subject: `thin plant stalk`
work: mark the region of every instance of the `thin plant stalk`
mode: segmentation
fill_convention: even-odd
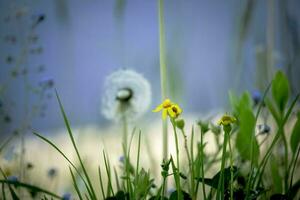
[[[158,0],[159,20],[159,45],[160,65],[160,70],[161,90],[161,97],[163,102],[167,97],[167,69],[166,62],[165,43],[165,38],[164,19],[164,9],[163,4],[164,6],[164,0]],[[167,121],[163,119],[162,123],[163,139],[163,159],[167,159],[168,155],[168,136]]]
[[[223,200],[224,198],[224,171],[226,160],[226,149],[228,140],[229,132],[231,132],[226,129],[228,128],[224,129],[226,127],[223,127],[225,133],[224,136],[223,149],[222,154],[221,171],[221,172],[218,183],[217,195],[216,199],[218,200],[221,199]]]
[[[299,156],[300,150],[300,146],[297,151],[297,152],[294,162],[293,167],[291,173],[290,183],[289,187],[289,189],[290,187],[289,192],[292,187],[293,182],[293,178],[295,170],[297,163],[298,158]]]
[[[191,176],[191,181],[190,194],[193,195],[194,184],[193,171],[192,165],[193,165],[190,153],[188,147],[187,134],[186,136],[185,132],[183,128],[180,128],[181,131],[184,139],[184,146],[188,160],[188,165]]]
[[[230,155],[230,199],[233,200],[233,157],[232,153],[233,155],[231,144],[230,135],[228,140]]]
[[[128,126],[126,116],[123,112],[122,120],[123,130],[123,142],[124,150],[123,148],[124,153],[123,151],[123,156],[127,157],[125,156],[127,156],[128,146]]]
[[[176,165],[177,169],[175,175],[177,178],[176,184],[177,194],[178,200],[180,200],[182,195],[181,196],[180,180],[180,166],[179,149],[179,145],[177,132],[176,128],[175,119],[171,118],[170,118],[172,125],[174,133],[175,142],[176,152],[176,157],[177,167]]]
[[[204,174],[204,158],[203,160],[204,156],[203,141],[203,133],[204,135],[202,128],[200,133],[201,137],[201,158],[200,156],[201,162],[200,160],[201,164],[201,170],[202,186],[203,196],[204,200],[206,200],[206,193],[205,189]]]

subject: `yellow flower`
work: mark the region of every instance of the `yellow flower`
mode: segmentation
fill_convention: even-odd
[[[173,118],[177,118],[182,112],[182,110],[177,104],[173,104],[169,109],[168,107],[168,112],[169,116]]]
[[[219,118],[218,124],[220,125],[227,126],[231,124],[236,122],[236,118],[229,115],[226,115],[226,114],[222,116],[220,120]]]
[[[162,111],[162,118],[165,119],[168,115],[172,118],[176,118],[182,113],[182,109],[176,104],[170,101],[172,100],[168,99],[165,99],[162,104],[161,104],[154,109],[153,112],[157,112]]]

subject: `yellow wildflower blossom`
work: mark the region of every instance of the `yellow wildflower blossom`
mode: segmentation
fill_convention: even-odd
[[[177,104],[173,104],[169,109],[168,107],[168,112],[169,116],[173,118],[177,118],[182,112],[182,110]]]
[[[176,104],[170,101],[172,100],[168,99],[165,99],[162,104],[161,104],[154,109],[153,112],[157,112],[162,111],[162,118],[165,119],[168,115],[172,118],[176,118],[182,113],[182,109]]]
[[[222,116],[220,120],[219,118],[218,124],[220,125],[227,126],[231,124],[236,122],[236,118],[229,115],[226,115],[226,114]]]

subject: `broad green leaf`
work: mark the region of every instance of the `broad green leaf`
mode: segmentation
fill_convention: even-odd
[[[218,188],[218,183],[221,173],[221,171],[218,172],[218,173],[214,175],[214,177],[210,179],[211,178],[204,178],[204,183],[209,186],[216,189]],[[231,177],[231,171],[230,167],[228,167],[224,169],[224,176],[225,188],[229,185]],[[233,179],[234,181],[237,177],[238,173],[238,168],[235,166],[233,166]],[[202,182],[202,178],[196,178],[197,181]]]
[[[270,158],[270,162],[271,166],[270,164],[271,171],[273,182],[274,184],[273,185],[275,194],[276,193],[282,193],[282,180],[283,180],[279,172],[278,165],[274,156],[271,156]]]
[[[250,92],[244,92],[241,96],[240,98],[233,93],[234,92],[229,92],[229,97],[230,101],[234,114],[234,115],[238,115],[244,108],[248,108],[251,109],[253,104],[251,97],[252,96],[248,93]]]
[[[237,111],[238,113],[237,109],[239,102],[238,96],[232,91],[229,91],[229,98],[230,104],[235,114]]]
[[[295,125],[294,126],[290,140],[290,143],[293,154],[295,154],[299,145],[300,141],[300,111],[297,116],[297,120]]]
[[[244,110],[241,110],[239,118],[240,122],[240,128],[236,138],[236,146],[242,158],[253,162],[257,165],[258,163],[259,152],[259,148],[258,143],[254,134],[255,126],[255,118],[253,113],[250,109],[246,108],[242,109]]]
[[[252,96],[248,93],[250,92],[244,92],[241,97],[239,103],[239,110],[240,112],[243,108],[247,108],[251,109],[252,107],[252,103],[253,105],[251,97]]]
[[[282,113],[284,110],[289,97],[289,84],[288,80],[282,71],[278,71],[275,76],[272,83],[272,95],[277,105],[278,108]]]
[[[289,189],[289,193],[288,191],[289,197],[290,199],[294,199],[294,198],[300,190],[300,178],[299,180],[295,182],[293,186]]]
[[[280,124],[280,119],[278,111],[276,110],[272,102],[268,99],[266,99],[265,102],[270,112],[275,120],[277,124]]]
[[[178,193],[179,192],[175,191],[171,193],[169,200],[178,200]],[[183,195],[183,199],[186,200],[192,200],[192,199],[189,194],[184,191],[181,191],[180,195],[181,193]]]

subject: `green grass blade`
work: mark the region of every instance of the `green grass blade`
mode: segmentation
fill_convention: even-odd
[[[138,176],[139,166],[140,155],[140,151],[141,137],[141,130],[139,131],[138,140],[138,148],[137,152],[138,150],[137,155],[136,170],[136,178]]]
[[[119,177],[118,174],[118,173],[115,167],[112,169],[114,169],[115,179],[116,181],[117,191],[120,191],[121,189],[118,177]]]
[[[293,101],[290,106],[288,110],[285,115],[284,120],[283,118],[283,123],[284,125],[287,121],[292,111],[300,96],[300,94],[298,94]]]
[[[31,190],[42,193],[49,195],[57,199],[61,199],[63,198],[51,192],[44,189],[40,188],[36,186],[25,183],[13,181],[5,180],[0,180],[0,183],[4,183],[9,185],[13,185],[17,187],[21,187],[25,188],[29,190]]]
[[[135,184],[134,188],[135,186],[134,191],[136,192],[137,187],[139,180],[139,165],[140,155],[140,151],[141,135],[141,130],[139,131],[138,140],[138,145],[137,156],[135,176]],[[136,196],[135,198],[137,198]]]
[[[95,192],[89,177],[82,160],[78,149],[75,142],[72,131],[71,130],[69,121],[65,113],[64,109],[57,91],[56,92],[56,96],[59,103],[60,108],[62,116],[63,116],[64,122],[68,131],[68,133],[74,148],[78,158],[84,174],[87,180],[87,182],[90,188],[93,198],[93,199],[97,199],[96,196]]]
[[[272,82],[270,83],[269,84],[266,90],[265,90],[260,103],[259,102],[259,106],[255,116],[255,121],[257,121],[259,115],[264,104],[264,102],[268,92],[269,92],[270,88],[271,88]]]
[[[294,174],[298,159],[300,151],[300,147],[299,147],[295,158],[291,174],[290,182],[289,191],[290,191],[292,187]]]
[[[8,145],[13,139],[16,135],[17,134],[13,134],[13,135],[6,139],[0,146],[0,154],[2,152],[6,145]]]
[[[81,193],[79,189],[74,175],[71,168],[69,166],[69,170],[72,177],[74,187],[77,193],[79,199],[82,200],[83,200]]]
[[[38,132],[33,132],[34,136],[35,135],[47,143],[59,152],[68,162],[75,170],[76,172],[80,177],[84,183],[87,190],[90,196],[91,198],[92,196],[92,194],[85,180],[82,176],[78,169],[76,167],[68,158],[56,145],[49,140],[43,136],[37,133]]]
[[[2,199],[5,200],[6,200],[5,188],[5,184],[2,184]]]
[[[103,183],[102,177],[101,170],[100,166],[98,166],[98,171],[100,186],[103,199],[105,199],[105,195]]]
[[[19,198],[13,188],[8,184],[9,189],[13,200],[19,200]],[[2,169],[1,167],[0,170],[0,171],[3,176],[5,179],[4,181],[8,181],[6,176],[3,170]],[[0,182],[1,184],[1,179]]]
[[[108,160],[106,155],[104,151],[103,150],[103,154],[105,165],[106,170],[107,174],[108,180],[107,197],[108,196],[110,195],[110,191],[114,197],[114,193],[111,180],[111,174],[109,160]]]

